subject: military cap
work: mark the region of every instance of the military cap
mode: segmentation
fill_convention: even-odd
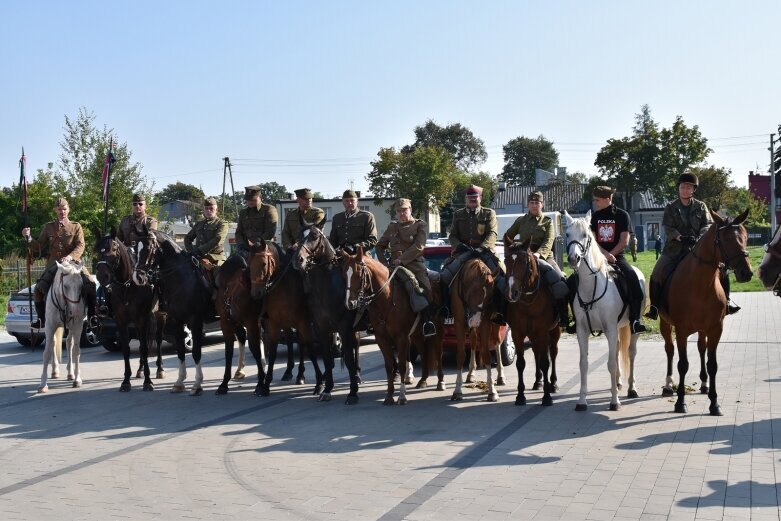
[[[465,193],[466,197],[473,197],[482,196],[483,190],[483,188],[476,185],[472,184],[465,190]]]
[[[208,197],[203,200],[203,205],[206,206],[217,206],[217,202],[216,198],[212,197]]]
[[[65,206],[69,206],[68,202],[64,197],[60,196],[58,196],[55,200],[55,205],[54,203],[55,208],[58,207]]]
[[[132,197],[132,202],[145,202],[145,198],[144,194],[140,193],[134,193]]]
[[[534,191],[529,194],[527,198],[527,202],[537,201],[538,202],[542,203],[544,202],[543,193],[539,191]]]
[[[349,189],[344,191],[342,198],[344,199],[349,198],[358,198],[358,196],[356,192],[352,190]]]
[[[395,207],[396,209],[403,208],[411,208],[411,203],[410,199],[404,198],[399,198],[395,203]]]
[[[698,177],[692,173],[688,172],[680,175],[677,183],[678,187],[681,183],[689,183],[695,186],[695,188],[698,187]]]
[[[615,191],[613,188],[606,186],[598,186],[593,189],[593,196],[599,198],[611,198]]]
[[[253,199],[256,195],[260,194],[261,190],[260,186],[255,185],[251,185],[253,186],[249,186],[245,187],[245,190],[244,199],[247,200]]]
[[[302,189],[295,190],[295,193],[298,198],[308,199],[312,199],[313,197],[313,193],[311,189],[307,188],[300,188]]]

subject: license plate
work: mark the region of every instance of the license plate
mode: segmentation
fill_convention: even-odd
[[[30,311],[30,307],[25,305],[18,307],[18,314],[23,315],[28,315]]]
[[[444,319],[444,324],[447,325],[453,325],[454,323],[454,319],[453,317],[449,317]]]

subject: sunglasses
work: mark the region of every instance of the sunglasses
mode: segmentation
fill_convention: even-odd
[[[146,203],[142,202],[133,202],[132,205],[135,206],[142,206]]]

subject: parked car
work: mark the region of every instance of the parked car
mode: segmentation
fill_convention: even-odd
[[[15,337],[22,346],[33,347],[41,345],[45,339],[44,329],[30,329],[30,311],[32,312],[32,320],[38,319],[34,304],[30,310],[29,295],[34,289],[34,285],[16,292],[11,293],[7,305],[5,324],[7,332]],[[92,347],[100,344],[100,340],[94,331],[83,327],[80,342],[80,347]]]

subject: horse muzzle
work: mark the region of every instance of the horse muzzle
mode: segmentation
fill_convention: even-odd
[[[581,259],[581,256],[578,254],[571,254],[573,255],[568,255],[568,262],[569,266],[573,269],[577,269]]]
[[[735,270],[734,271],[737,282],[742,283],[749,282],[753,275],[752,269],[742,266]]]

